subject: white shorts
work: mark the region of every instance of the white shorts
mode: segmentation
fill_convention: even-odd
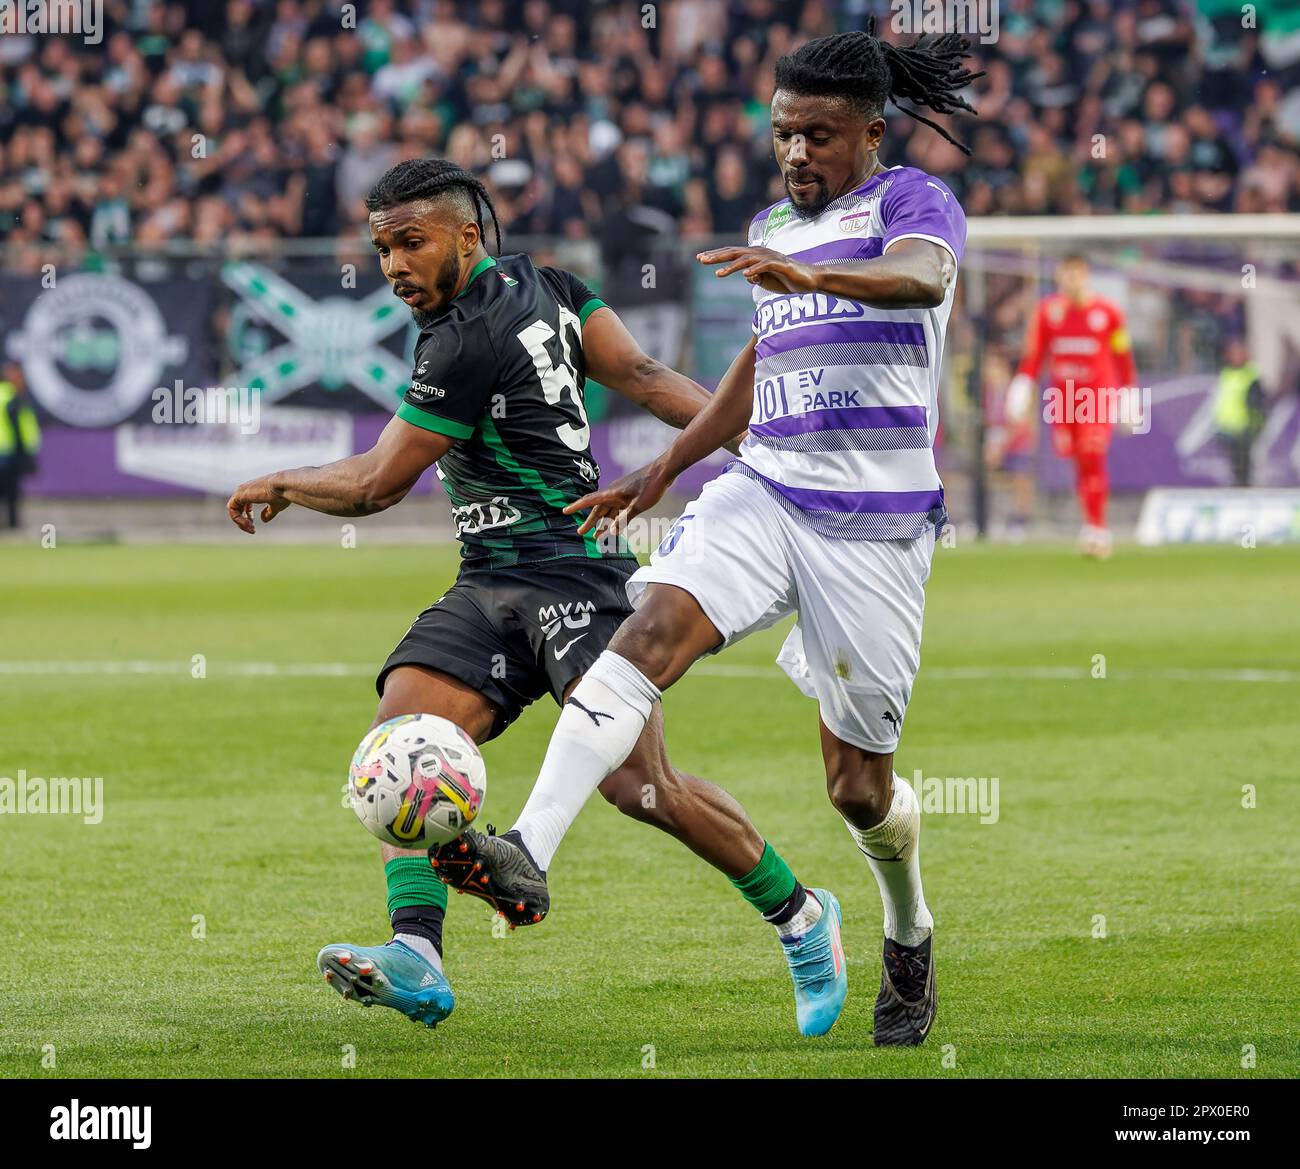
[[[935,540],[933,531],[911,541],[859,541],[822,536],[799,523],[763,486],[741,473],[727,473],[708,483],[687,508],[650,560],[628,580],[628,594],[635,605],[651,582],[674,585],[691,594],[724,638],[719,650],[796,612],[799,618],[776,660],[805,695],[818,699],[822,721],[838,738],[872,752],[889,753],[895,750],[919,663],[925,584],[929,576]]]

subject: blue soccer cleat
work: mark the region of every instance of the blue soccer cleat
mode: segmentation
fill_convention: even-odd
[[[797,1022],[800,1033],[806,1036],[820,1036],[829,1032],[842,1011],[848,988],[847,968],[841,938],[841,911],[837,898],[826,889],[808,890],[823,905],[823,912],[816,925],[807,934],[782,941],[795,989]]]
[[[420,955],[400,941],[394,940],[383,946],[362,947],[344,943],[327,945],[317,955],[317,964],[327,982],[345,998],[367,1007],[377,1003],[397,1010],[412,1020],[432,1029],[453,1011],[455,1000],[449,982],[440,972]]]

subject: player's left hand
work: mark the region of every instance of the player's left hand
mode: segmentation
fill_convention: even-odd
[[[231,520],[242,530],[249,534],[254,534],[255,528],[252,516],[252,509],[257,504],[264,504],[259,517],[266,524],[290,505],[290,501],[278,495],[271,484],[269,476],[263,476],[238,486],[228,501],[227,508]]]
[[[719,278],[739,272],[750,282],[770,291],[779,292],[814,291],[816,286],[816,268],[791,259],[786,255],[764,247],[737,247],[733,246],[697,253],[697,261],[704,265],[723,264],[714,274]]]

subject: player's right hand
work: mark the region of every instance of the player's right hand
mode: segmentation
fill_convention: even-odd
[[[578,535],[584,535],[596,528],[596,536],[615,536],[624,531],[631,520],[655,505],[662,497],[672,482],[672,476],[656,461],[626,475],[607,486],[584,496],[564,508],[564,513],[571,515],[590,508],[590,513],[578,528]]]
[[[260,502],[263,506],[260,516],[263,523],[268,523],[278,514],[290,505],[290,501],[279,495],[271,484],[269,475],[245,483],[237,487],[228,501],[227,508],[231,521],[248,534],[254,534],[255,530],[252,514],[253,507]]]

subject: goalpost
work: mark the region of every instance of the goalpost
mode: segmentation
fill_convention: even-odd
[[[1068,254],[1082,254],[1091,262],[1093,290],[1122,307],[1133,343],[1140,385],[1150,396],[1150,431],[1136,436],[1117,430],[1110,460],[1118,529],[1131,530],[1139,498],[1156,486],[1225,486],[1232,473],[1217,437],[1212,406],[1227,342],[1241,338],[1265,393],[1266,411],[1252,447],[1254,483],[1275,488],[1300,487],[1300,215],[1171,215],[972,218],[945,355],[945,398],[941,412],[943,473],[955,514],[981,536],[1006,537],[1015,507],[1022,506],[1028,475],[1032,488],[1031,531],[1059,536],[1075,525],[1068,466],[1051,455],[1039,411],[1030,459],[1011,470],[995,458],[1005,430],[1002,410],[1008,383],[1024,353],[1025,331],[1037,301],[1053,290],[1056,261]]]

